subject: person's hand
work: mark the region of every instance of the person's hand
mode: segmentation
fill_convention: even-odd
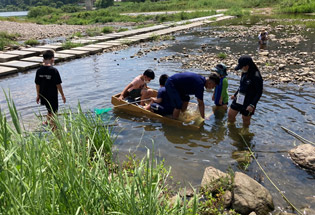
[[[121,100],[123,100],[123,96],[121,94],[118,99]]]
[[[37,104],[39,104],[40,98],[37,94],[36,100]]]
[[[219,103],[221,106],[223,103],[223,102],[222,98],[220,98]]]
[[[230,100],[234,100],[235,98],[235,96],[233,94],[230,98],[232,99]]]
[[[64,95],[62,97],[63,103],[66,103],[66,99]]]
[[[251,113],[255,110],[254,109],[253,107],[249,105],[246,109],[249,113]]]

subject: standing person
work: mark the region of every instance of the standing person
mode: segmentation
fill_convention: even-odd
[[[242,72],[241,76],[240,85],[236,92],[231,98],[233,101],[230,107],[228,114],[228,118],[229,122],[235,122],[236,115],[240,112],[242,114],[243,122],[243,127],[248,127],[250,124],[250,120],[255,111],[258,102],[262,94],[263,90],[263,80],[261,76],[260,72],[256,65],[253,61],[251,57],[246,55],[242,56],[238,59],[238,64],[235,68],[235,70],[241,70]]]
[[[52,50],[48,50],[43,53],[43,65],[37,70],[35,79],[36,89],[37,94],[36,101],[38,104],[45,105],[48,112],[47,117],[47,122],[44,123],[51,125],[54,130],[55,126],[53,120],[53,114],[58,112],[58,90],[61,95],[64,104],[66,101],[61,84],[62,82],[59,73],[57,69],[53,67],[54,61],[54,53]]]
[[[216,106],[222,107],[226,110],[227,110],[228,100],[228,79],[226,78],[227,74],[227,67],[222,63],[218,64],[217,63],[216,67],[212,68],[212,71],[215,71],[220,77],[220,84],[217,86],[215,88],[212,99],[215,103]]]
[[[188,72],[179,73],[169,77],[165,85],[166,91],[169,96],[171,104],[174,108],[173,113],[173,118],[178,119],[180,111],[184,111],[187,109],[188,103],[190,99],[189,95],[195,95],[197,99],[198,103],[199,111],[202,118],[206,117],[205,116],[203,96],[204,92],[204,88],[208,89],[212,89],[220,83],[220,78],[214,73],[210,74],[208,79],[200,75],[194,73]]]
[[[268,41],[268,32],[264,29],[263,29],[258,36],[259,42],[259,49],[265,49],[267,45]]]
[[[160,88],[158,91],[157,97],[152,97],[151,100],[152,100],[151,103],[146,106],[145,109],[161,115],[163,116],[167,115],[171,115],[173,113],[173,109],[174,109],[171,105],[169,97],[167,94],[165,87],[165,84],[169,76],[166,74],[162,74],[159,79],[160,87]]]
[[[141,102],[139,104],[143,106],[145,104],[143,100],[150,98],[153,94],[153,90],[147,87],[147,84],[152,80],[155,78],[155,72],[150,69],[146,69],[143,74],[138,76],[137,77],[133,79],[133,81],[128,84],[121,93],[119,99],[123,99],[129,96],[130,98],[135,99],[139,97],[140,97]]]

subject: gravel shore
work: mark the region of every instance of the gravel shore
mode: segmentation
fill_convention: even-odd
[[[0,21],[0,31],[4,31],[10,33],[16,33],[20,35],[21,36],[17,39],[19,40],[38,39],[42,39],[60,37],[67,37],[77,32],[81,32],[82,33],[89,29],[99,27],[101,26],[91,25],[86,26],[78,25],[59,25],[53,24],[45,25],[41,25],[33,23],[24,23],[5,21]]]

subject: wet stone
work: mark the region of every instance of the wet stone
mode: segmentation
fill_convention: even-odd
[[[2,53],[4,54],[0,54],[0,62],[5,62],[13,60],[15,60],[19,59],[19,56],[17,55],[13,55]]]
[[[3,76],[16,73],[18,72],[18,69],[14,68],[7,67],[1,66],[0,67],[0,76]]]
[[[39,67],[41,65],[38,63],[33,62],[19,61],[9,61],[11,62],[0,63],[0,66],[3,66],[16,68],[21,71],[23,71]]]

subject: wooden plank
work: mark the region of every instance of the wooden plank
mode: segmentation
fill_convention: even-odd
[[[58,58],[59,62],[61,61],[65,61],[75,59],[76,57],[75,55],[67,54],[60,53],[56,52],[55,54],[55,58]]]
[[[55,45],[51,44],[47,44],[42,46],[37,46],[37,48],[49,49],[56,50],[54,51],[62,50],[62,48],[63,50],[62,45],[56,45],[58,44]]]
[[[5,62],[13,60],[15,60],[19,59],[19,56],[17,55],[12,55],[3,53],[1,54],[0,55],[0,62]]]
[[[1,66],[0,67],[0,76],[4,76],[16,73],[18,72],[18,69],[14,68],[7,67]]]
[[[177,126],[181,126],[183,128],[191,129],[196,130],[200,129],[200,128],[203,124],[204,120],[203,119],[199,119],[200,117],[201,116],[197,116],[191,119],[192,121],[193,119],[193,123],[194,124],[185,122],[178,120],[176,120],[166,116],[162,116],[153,112],[144,109],[134,104],[128,104],[128,102],[117,98],[121,95],[119,94],[115,94],[117,95],[112,96],[111,102],[114,106],[118,106],[116,108],[129,112],[131,112],[136,115],[142,116],[145,115],[149,117],[154,118],[166,123]]]
[[[88,51],[70,50],[61,50],[63,51],[59,51],[55,53],[62,54],[67,54],[76,56],[76,58],[83,57],[81,56],[89,55],[90,52]]]
[[[99,53],[103,51],[103,48],[95,47],[90,47],[84,46],[82,47],[78,47],[70,49],[72,50],[87,51],[91,53],[89,54],[94,54]]]
[[[13,51],[4,52],[7,54],[16,55],[20,56],[19,57],[19,59],[23,58],[28,57],[39,55],[39,54],[35,52],[25,51],[15,50]]]
[[[23,71],[39,67],[41,65],[38,63],[33,62],[19,61],[15,60],[15,61],[6,62],[4,63],[0,63],[0,66],[11,67],[16,68],[20,71]]]

